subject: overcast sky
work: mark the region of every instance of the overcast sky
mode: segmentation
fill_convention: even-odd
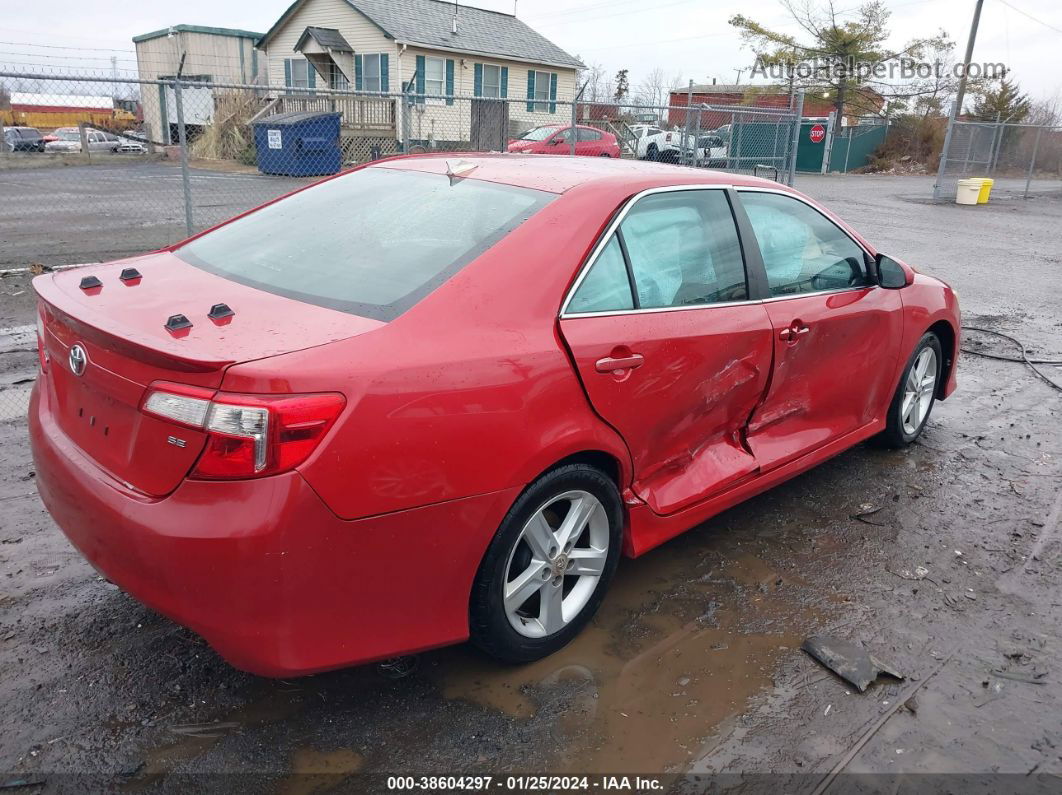
[[[751,66],[752,58],[726,20],[738,11],[779,30],[799,32],[776,0],[610,0],[517,0],[517,15],[560,46],[589,63],[600,63],[611,74],[622,67],[630,70],[632,87],[654,66],[685,80],[735,82],[738,68]],[[118,68],[135,68],[131,36],[175,24],[194,24],[266,31],[287,6],[290,0],[182,0],[181,4],[108,0],[50,0],[38,3],[6,1],[7,9],[0,18],[0,69],[16,64],[93,66],[110,70],[110,56],[119,58]],[[1011,73],[1034,98],[1043,99],[1062,94],[1062,3],[1057,0],[986,0],[974,60],[1007,63]],[[892,43],[898,46],[912,38],[931,35],[943,27],[964,49],[975,0],[886,0],[892,12]],[[479,0],[468,4],[512,13],[514,0]],[[76,60],[58,46],[84,48]],[[839,7],[855,7],[860,0],[838,0]]]

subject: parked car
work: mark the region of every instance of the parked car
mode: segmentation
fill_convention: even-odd
[[[726,167],[728,163],[728,146],[722,138],[716,135],[702,135],[697,140],[697,165],[713,168]]]
[[[871,437],[900,448],[918,439],[935,403],[955,390],[960,320],[956,296],[947,285],[883,254],[830,211],[786,186],[752,177],[626,161],[467,155],[458,161],[425,155],[378,161],[307,187],[162,252],[36,277],[39,368],[28,415],[39,495],[61,529],[102,574],[141,601],[202,635],[234,666],[271,677],[304,674],[466,641],[503,660],[530,662],[572,641],[598,609],[622,555],[635,556]]]
[[[575,155],[580,156],[595,156],[619,158],[621,154],[620,147],[614,134],[588,126],[579,125],[575,126],[549,125],[531,129],[509,143],[507,148],[509,152],[528,154],[570,154],[571,135],[575,133]]]
[[[3,145],[6,152],[38,152],[43,151],[44,145],[41,134],[38,129],[31,127],[16,126],[3,128]]]
[[[136,144],[139,150],[126,149],[122,147],[136,143],[131,141],[125,144],[125,139],[108,132],[86,129],[86,135],[90,152],[147,151],[140,144]],[[57,128],[53,133],[56,139],[45,144],[44,151],[54,153],[80,153],[82,149],[80,129],[76,127]]]

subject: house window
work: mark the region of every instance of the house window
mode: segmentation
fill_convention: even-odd
[[[429,96],[445,96],[445,60],[441,58],[429,57],[425,57],[425,93]]]
[[[378,92],[382,90],[381,67],[381,58],[379,54],[367,54],[362,56],[362,70],[363,90],[367,91]]]
[[[286,59],[287,68],[286,73],[290,75],[289,81],[287,85],[294,88],[309,88],[309,71],[311,67],[306,59],[296,58]]]
[[[547,72],[535,71],[535,85],[534,89],[535,99],[539,101],[535,105],[535,112],[548,113],[550,109],[548,102],[550,95],[551,73]]]
[[[331,89],[344,91],[349,89],[349,82],[346,76],[335,62],[331,62],[329,66],[329,85]]]
[[[486,97],[501,98],[501,66],[489,65],[484,64],[482,67],[482,83],[481,96]]]

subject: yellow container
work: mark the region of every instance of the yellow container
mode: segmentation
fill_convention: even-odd
[[[994,184],[994,180],[990,178],[985,178],[981,179],[981,184],[977,204],[987,204],[989,200],[991,191]]]

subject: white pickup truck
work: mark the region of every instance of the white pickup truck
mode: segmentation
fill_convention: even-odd
[[[649,125],[633,125],[632,129],[636,136],[636,157],[640,159],[676,163],[681,162],[683,148],[688,152],[694,147],[693,135],[686,136],[683,131],[668,131]],[[700,135],[696,142],[697,148],[696,157],[699,165],[711,167],[725,166],[727,161],[727,147],[723,137],[711,134]],[[683,147],[683,138],[687,144]]]

